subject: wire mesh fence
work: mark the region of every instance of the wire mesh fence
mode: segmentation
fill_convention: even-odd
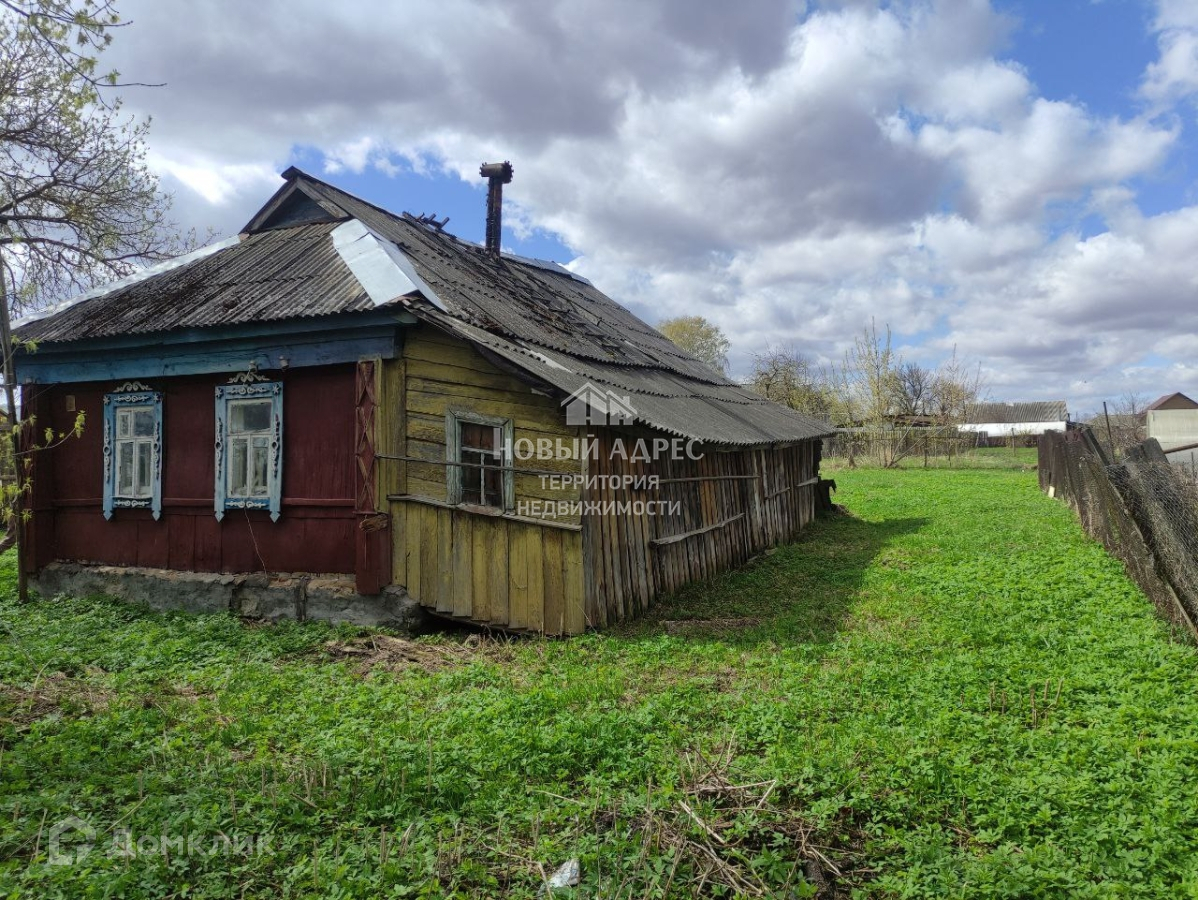
[[[1177,469],[1169,463],[1157,442],[1150,439],[1129,449],[1122,459],[1114,463],[1088,426],[1067,432],[1049,432],[1039,437],[1039,477],[1042,490],[1071,504],[1086,531],[1123,563],[1132,579],[1140,586],[1165,618],[1196,633],[1194,624],[1198,619],[1198,494]]]
[[[901,463],[932,468],[950,468],[960,465],[968,466],[973,452],[988,446],[984,435],[961,430],[954,426],[921,427],[899,426],[890,428],[844,428],[824,440],[822,458],[842,461],[850,465],[863,464],[889,466]]]

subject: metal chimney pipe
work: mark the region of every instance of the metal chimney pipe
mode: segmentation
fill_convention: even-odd
[[[502,223],[502,185],[512,182],[513,168],[509,160],[502,163],[483,163],[480,168],[480,175],[489,179],[487,206],[486,233],[485,247],[488,253],[497,259],[500,255]]]

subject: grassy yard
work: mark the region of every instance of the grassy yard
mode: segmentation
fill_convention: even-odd
[[[965,450],[951,455],[930,455],[926,458],[919,452],[902,457],[896,465],[900,468],[969,469],[1005,469],[1033,471],[1037,468],[1038,452],[1035,447],[979,447]],[[842,457],[824,459],[822,469],[827,472],[841,471],[847,469],[847,460]]]
[[[1160,623],[1115,562],[1084,537],[1065,507],[1040,495],[1031,471],[838,471],[839,500],[852,514],[820,521],[801,540],[713,583],[693,588],[633,628],[561,642],[439,638],[411,644],[313,624],[254,629],[230,618],[155,614],[92,598],[0,606],[0,895],[40,897],[532,897],[563,861],[580,860],[580,897],[812,896],[823,881],[822,896],[937,897],[1198,897],[1198,652]],[[48,865],[52,825],[73,814],[97,829],[92,850],[72,864]]]

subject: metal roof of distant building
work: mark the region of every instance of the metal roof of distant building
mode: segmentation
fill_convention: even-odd
[[[1067,404],[1064,400],[1051,401],[1009,402],[991,402],[974,404],[966,410],[966,424],[1006,424],[1040,422],[1055,422],[1066,421],[1068,417]]]
[[[1189,404],[1189,408],[1198,408],[1198,403],[1183,393],[1178,392],[1174,392],[1162,396],[1144,409],[1147,411],[1155,411],[1160,409],[1173,400],[1179,400]]]

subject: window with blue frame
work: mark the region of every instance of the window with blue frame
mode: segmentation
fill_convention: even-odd
[[[231,509],[269,509],[273,521],[278,521],[281,511],[282,455],[282,410],[283,386],[281,382],[266,381],[251,373],[235,377],[231,383],[216,388],[215,514],[218,521]]]
[[[103,515],[110,520],[117,508],[151,509],[154,519],[161,517],[162,431],[162,394],[138,382],[128,382],[104,396],[103,427],[104,480],[103,493]]]

